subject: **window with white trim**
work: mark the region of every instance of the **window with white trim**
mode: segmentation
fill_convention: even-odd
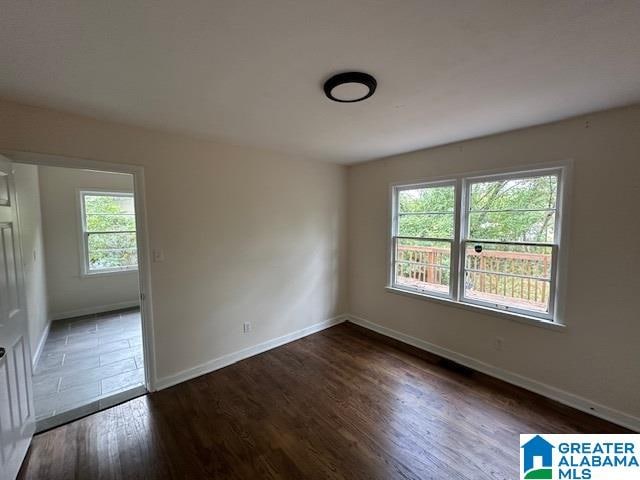
[[[561,245],[561,195],[564,167],[520,172],[452,178],[442,181],[393,186],[392,250],[391,255],[390,284],[392,288],[502,311],[507,311],[554,321],[557,301],[557,268]]]
[[[123,193],[88,191],[80,191],[81,222],[82,228],[82,256],[85,274],[106,273],[133,270],[137,269],[137,252],[135,208],[133,193]]]

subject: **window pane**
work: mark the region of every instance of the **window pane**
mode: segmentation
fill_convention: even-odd
[[[467,299],[480,301],[491,304],[517,308],[539,312],[548,312],[549,307],[550,285],[552,262],[552,247],[536,247],[517,245],[498,245],[470,242],[466,244],[465,261],[464,295]]]
[[[454,213],[455,191],[454,186],[439,186],[437,187],[426,187],[407,190],[399,190],[398,195],[398,235],[405,236],[440,238],[454,238]]]
[[[135,231],[135,214],[133,197],[129,196],[120,196],[96,195],[84,194],[85,210],[85,217],[86,229],[89,232],[114,231]]]
[[[554,241],[555,211],[513,211],[469,212],[469,239],[485,240],[521,242],[535,242],[550,243]]]
[[[88,246],[89,266],[90,270],[94,270],[131,267],[137,265],[136,233],[109,233],[107,234],[89,234],[88,241]]]
[[[136,221],[134,215],[90,214],[86,214],[86,227],[88,232],[120,231],[136,231]]]
[[[401,190],[398,193],[398,203],[399,213],[416,212],[424,213],[427,212],[447,212],[454,213],[455,191],[454,186],[441,186],[439,187],[426,187],[413,189]]]
[[[469,237],[474,239],[512,241],[552,242],[554,238],[555,218],[557,195],[557,175],[476,183],[471,183],[469,222]]]
[[[450,290],[450,276],[451,246],[450,242],[397,239],[396,260],[394,275],[394,284],[437,293],[449,295]]]
[[[470,210],[490,210],[555,209],[557,193],[557,178],[554,174],[546,176],[473,183],[471,185]]]
[[[102,194],[83,194],[86,232],[88,232],[88,262],[90,271],[133,267],[137,266],[136,236],[135,213],[133,196],[129,196]],[[95,233],[97,232],[124,232],[122,233]]]
[[[118,196],[91,194],[84,194],[85,210],[86,214],[102,214],[106,213],[111,214],[128,214],[133,215],[135,213],[133,196]]]
[[[405,236],[439,238],[453,238],[454,234],[454,215],[446,213],[444,214],[427,214],[423,215],[417,214],[400,214],[398,218],[398,236]]]

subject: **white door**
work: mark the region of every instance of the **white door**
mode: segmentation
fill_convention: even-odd
[[[0,156],[0,480],[15,478],[29,446],[35,427],[32,387],[31,357],[27,331],[27,315],[25,305],[25,295],[19,232],[17,219],[16,200],[11,163],[4,157]]]

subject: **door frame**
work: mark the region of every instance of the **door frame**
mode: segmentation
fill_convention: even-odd
[[[44,166],[80,169],[129,174],[133,175],[134,185],[134,198],[136,213],[136,218],[140,304],[143,342],[145,386],[148,392],[156,391],[156,372],[155,339],[153,317],[150,264],[151,260],[147,218],[144,167],[140,165],[106,162],[73,157],[18,151],[5,150],[0,152],[12,162]]]

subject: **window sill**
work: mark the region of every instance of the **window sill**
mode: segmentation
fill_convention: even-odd
[[[125,274],[130,273],[138,273],[138,268],[131,268],[133,269],[110,270],[102,271],[88,272],[84,272],[79,275],[83,278],[92,278],[108,276]]]
[[[387,292],[442,304],[475,312],[479,312],[498,317],[541,328],[562,332],[566,331],[566,325],[534,317],[512,312],[508,312],[471,304],[458,302],[449,299],[416,292],[395,287],[385,286]]]

